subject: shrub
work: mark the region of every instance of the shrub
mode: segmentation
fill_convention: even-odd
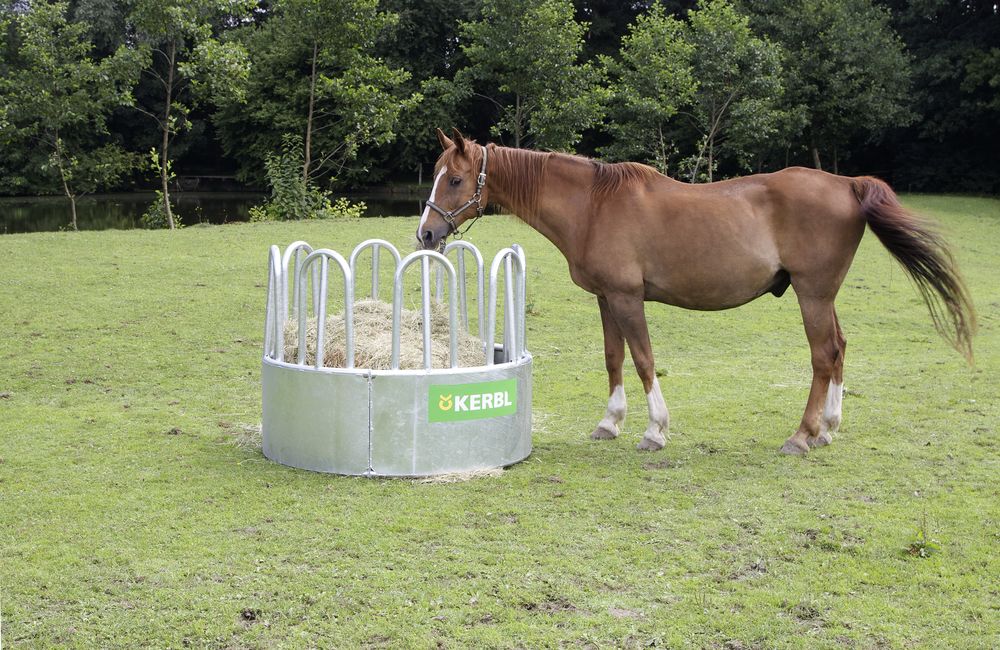
[[[271,189],[271,196],[263,205],[251,207],[250,214],[251,221],[293,220],[340,217],[361,217],[366,207],[364,203],[353,203],[342,197],[332,201],[330,193],[317,187],[302,177],[303,157],[303,145],[301,137],[293,134],[285,134],[282,139],[281,153],[270,154],[264,164]]]
[[[157,190],[155,199],[140,218],[140,224],[143,228],[152,229],[164,229],[169,227],[169,225],[164,205],[164,197],[162,191]],[[179,228],[183,227],[181,216],[177,212],[175,207],[171,205],[175,227]]]

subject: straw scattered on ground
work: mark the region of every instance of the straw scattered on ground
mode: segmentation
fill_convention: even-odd
[[[369,299],[354,303],[354,367],[366,369],[390,369],[392,352],[392,305],[382,301]],[[419,369],[424,367],[423,352],[423,319],[421,311],[401,309],[400,327],[400,369]],[[447,305],[433,302],[431,312],[431,355],[433,368],[450,368],[450,322]],[[346,337],[343,313],[327,316],[324,338],[324,366],[329,367],[346,367]],[[467,332],[458,324],[458,365],[462,367],[481,366],[485,362],[482,341]],[[292,318],[285,326],[285,359],[294,362],[298,360],[298,321]],[[305,364],[314,366],[316,356],[317,326],[315,317],[307,320]]]

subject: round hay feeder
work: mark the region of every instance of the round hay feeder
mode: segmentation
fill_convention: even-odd
[[[486,271],[481,253],[468,242],[455,241],[442,251],[417,251],[403,258],[391,243],[375,239],[360,243],[347,259],[332,249],[314,249],[305,242],[294,242],[282,253],[276,245],[270,248],[262,378],[263,398],[263,453],[271,460],[297,468],[348,475],[383,476],[425,476],[473,472],[510,465],[526,458],[531,452],[532,358],[525,345],[525,254],[518,244],[499,251]],[[392,257],[391,340],[385,367],[374,367],[373,357],[356,354],[361,346],[378,338],[366,330],[358,341],[356,327],[363,303],[354,300],[360,260],[371,254],[371,301],[379,298],[381,251]],[[406,270],[419,266],[419,310],[404,311]],[[422,354],[407,366],[404,329],[406,322],[420,329],[409,341],[422,341]],[[328,318],[332,285],[342,288],[337,301],[345,306],[341,317]],[[446,354],[434,349],[433,323],[446,325]],[[475,333],[469,331],[470,278],[472,274],[476,306]],[[342,283],[330,281],[331,266]],[[501,323],[500,343],[496,341],[498,316]]]

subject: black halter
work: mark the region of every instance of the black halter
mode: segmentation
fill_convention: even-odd
[[[485,207],[482,203],[482,192],[486,182],[487,150],[486,146],[481,146],[482,152],[482,160],[481,169],[477,179],[477,186],[474,195],[463,205],[450,211],[446,211],[431,201],[426,201],[426,205],[441,215],[450,227],[450,234],[454,234],[456,239],[462,239],[464,233],[468,231],[477,219],[483,215]],[[476,215],[463,231],[459,231],[454,219],[460,214],[473,205],[476,205]]]

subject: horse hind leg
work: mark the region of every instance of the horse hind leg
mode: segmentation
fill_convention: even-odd
[[[810,346],[813,375],[810,390],[805,409],[799,428],[782,446],[781,451],[786,454],[803,455],[813,447],[824,446],[832,441],[831,424],[839,425],[841,402],[844,339],[836,319],[832,299],[819,299],[800,297],[799,302],[808,341]]]
[[[624,359],[624,337],[604,298],[598,298],[604,335],[605,361],[609,383],[609,399],[605,415],[591,435],[591,439],[607,440],[617,438],[626,416],[626,402],[623,381],[622,370]]]
[[[820,431],[816,440],[809,443],[811,447],[818,447],[832,443],[832,434],[838,430],[842,420],[843,378],[844,357],[847,343],[840,326],[835,310],[833,316],[834,324],[834,333],[838,353],[835,359],[832,375],[829,384],[820,425]]]

